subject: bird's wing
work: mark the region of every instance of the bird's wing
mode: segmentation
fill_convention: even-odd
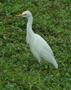
[[[58,65],[55,58],[53,54],[53,52],[49,45],[48,44],[42,37],[37,34],[35,36],[35,46],[36,44],[35,48],[36,46],[35,52],[36,50],[37,49],[37,52],[40,56],[42,58],[50,63],[52,63],[57,69],[58,67]],[[37,48],[37,47],[38,47],[39,48]]]
[[[54,56],[53,53],[53,52],[49,45],[40,35],[36,34],[36,36],[38,40],[37,40],[41,47],[42,45],[43,49],[47,51]]]

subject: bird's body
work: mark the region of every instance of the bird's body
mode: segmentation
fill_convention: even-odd
[[[32,27],[33,18],[31,12],[30,11],[26,11],[22,13],[22,17],[24,14],[26,16],[28,20],[27,25],[27,33],[26,40],[30,47],[30,49],[34,56],[38,61],[39,62],[42,60],[46,60],[47,61],[55,66],[55,68],[58,68],[58,65],[54,57],[52,50],[45,40],[39,35],[33,32]]]

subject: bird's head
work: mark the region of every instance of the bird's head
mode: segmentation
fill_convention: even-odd
[[[15,16],[18,16],[24,17],[28,18],[32,16],[32,13],[28,10],[26,11],[25,11],[22,13]]]

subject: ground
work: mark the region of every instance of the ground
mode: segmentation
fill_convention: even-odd
[[[0,0],[0,90],[71,90],[71,0]],[[38,33],[40,35],[48,42],[52,49],[54,53],[56,59],[58,63],[59,67],[57,70],[52,66],[47,63],[44,62],[40,64],[35,59],[30,51],[29,47],[26,43],[25,38],[26,40],[26,26],[27,20],[23,18],[19,18],[15,15],[21,13],[26,10],[30,10],[32,12],[34,19],[33,28],[34,32]],[[38,44],[37,47],[38,49]]]

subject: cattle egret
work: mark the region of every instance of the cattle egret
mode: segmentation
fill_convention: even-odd
[[[58,66],[58,65],[56,61],[52,50],[47,42],[39,35],[35,33],[34,32],[32,29],[33,17],[31,12],[27,10],[28,11],[24,11],[22,14],[16,15],[19,16],[26,17],[28,19],[27,26],[27,30],[26,28],[27,32],[26,41],[29,45],[30,49],[33,54],[33,56],[38,60],[39,64],[41,60],[45,60],[52,64],[57,70]]]

